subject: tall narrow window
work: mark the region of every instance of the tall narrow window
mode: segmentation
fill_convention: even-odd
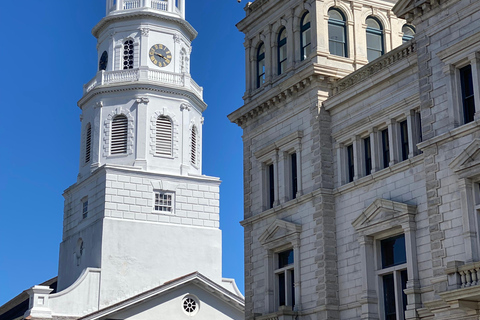
[[[297,159],[297,155],[298,154],[294,153],[290,155],[291,167],[292,187],[291,191],[292,193],[291,195],[292,199],[295,199],[298,191],[298,186]]]
[[[346,147],[347,153],[347,170],[348,168],[347,177],[347,182],[352,182],[354,179],[354,167],[355,169],[354,162],[354,154],[353,145],[350,145]]]
[[[409,41],[414,38],[415,33],[415,29],[413,26],[406,24],[402,27],[403,36],[402,39],[403,44],[404,43]]]
[[[91,159],[91,131],[92,133],[91,127],[91,123],[87,124],[85,139],[85,163],[89,163]]]
[[[191,164],[195,166],[197,165],[197,130],[196,126],[192,126],[191,131]]]
[[[257,51],[257,88],[258,88],[264,84],[265,80],[265,44],[261,43]]]
[[[370,175],[371,173],[372,167],[371,148],[370,137],[368,137],[363,140],[364,147],[364,151],[365,171],[365,175]]]
[[[386,129],[381,131],[382,147],[383,164],[383,168],[385,168],[389,167],[390,159],[390,149],[389,144],[388,129]]]
[[[404,319],[405,316],[397,317],[398,312],[405,312],[407,304],[407,297],[403,290],[405,289],[408,278],[407,275],[405,237],[402,233],[402,235],[390,238],[380,241],[381,259],[382,264],[381,269],[378,273],[383,283],[383,299],[385,320],[391,320]]]
[[[310,16],[309,12],[306,12],[303,16],[301,22],[301,39],[300,37],[301,43],[301,60],[305,60],[310,55],[311,51],[311,25]]]
[[[128,125],[128,118],[124,115],[118,115],[113,118],[112,122],[111,137],[111,155],[118,154],[126,154],[127,152]]]
[[[171,120],[167,117],[162,115],[157,118],[156,125],[156,154],[163,156],[172,156],[172,124]]]
[[[384,54],[383,28],[380,22],[376,18],[372,17],[368,17],[366,20],[367,27],[366,31],[367,49],[367,57],[368,61],[372,61]]]
[[[274,173],[274,166],[275,165],[271,164],[267,166],[268,186],[268,208],[273,208],[274,203],[275,199],[275,187],[274,182],[275,184]]]
[[[123,69],[133,69],[134,65],[134,47],[133,40],[129,39],[124,42],[123,67]]]
[[[401,151],[402,162],[403,161],[408,159],[409,151],[409,146],[408,127],[407,120],[406,120],[399,123],[400,127]]]
[[[88,216],[88,198],[86,197],[82,199],[82,219],[86,219]]]
[[[284,26],[280,31],[278,37],[277,45],[278,49],[278,74],[280,75],[284,73],[286,69],[287,61],[287,36],[286,29]]]
[[[294,274],[294,253],[293,249],[292,249],[277,253],[278,264],[275,273],[277,280],[277,297],[279,306],[295,306]]]
[[[461,88],[463,108],[463,116],[465,124],[474,121],[475,110],[474,95],[472,75],[472,69],[470,64],[468,66],[461,68],[460,71]]]
[[[347,57],[347,44],[346,37],[347,39],[346,26],[346,20],[343,14],[340,10],[334,9],[333,8],[328,11],[329,18],[328,22],[329,48],[330,54],[336,55],[338,56]]]

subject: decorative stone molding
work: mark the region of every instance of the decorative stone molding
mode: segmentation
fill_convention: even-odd
[[[104,105],[103,101],[100,101],[95,103],[95,107],[93,108],[102,108]]]
[[[371,63],[365,66],[345,77],[334,82],[332,90],[332,96],[334,96],[361,82],[371,78],[375,74],[402,60],[407,58],[416,53],[416,41],[411,41],[387,53],[373,63]]]
[[[190,104],[184,103],[182,105],[181,103],[180,110],[182,111],[186,110],[187,111],[191,111],[192,106]]]
[[[102,156],[107,157],[110,155],[110,144],[111,126],[113,118],[118,115],[122,114],[126,116],[128,120],[128,127],[127,150],[127,155],[133,154],[134,138],[134,118],[130,111],[124,107],[118,107],[112,111],[106,118],[104,122],[104,128],[103,149],[104,151]]]
[[[135,101],[139,104],[143,104],[147,105],[149,103],[149,99],[144,97],[139,97],[141,98],[137,98]]]
[[[156,125],[157,119],[161,116],[165,116],[169,118],[172,122],[172,158],[179,158],[179,124],[174,113],[170,112],[169,108],[164,108],[155,112],[154,113],[151,118],[150,133],[151,131],[150,138],[150,153],[154,156],[158,156],[156,153]]]
[[[178,34],[174,34],[173,36],[174,42],[179,43],[180,43],[181,39],[179,35]]]
[[[141,30],[142,36],[147,37],[149,36],[150,29],[148,28],[139,28],[140,32]]]

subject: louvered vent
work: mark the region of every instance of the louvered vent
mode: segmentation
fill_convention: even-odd
[[[160,116],[157,120],[156,125],[156,154],[164,156],[172,156],[172,124],[170,119],[164,116]]]
[[[192,165],[196,165],[197,163],[197,130],[195,126],[193,126],[191,130],[191,163]]]
[[[91,159],[91,125],[89,124],[88,123],[87,127],[85,145],[85,163],[89,163]]]
[[[127,148],[128,126],[128,121],[127,117],[123,115],[119,115],[114,118],[112,122],[111,141],[111,154],[127,154]]]

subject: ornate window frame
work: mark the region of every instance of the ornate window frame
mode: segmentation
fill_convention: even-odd
[[[404,291],[407,296],[408,303],[406,313],[405,311],[406,318],[416,314],[416,309],[421,308],[421,302],[420,285],[417,261],[416,230],[416,222],[415,222],[417,207],[415,206],[384,199],[377,199],[360,214],[352,223],[358,238],[360,249],[361,260],[363,267],[362,273],[363,283],[361,305],[362,315],[362,319],[379,319],[384,320],[383,309],[383,300],[376,292],[382,292],[381,283],[378,272],[381,270],[380,257],[380,240],[401,234],[405,234],[405,240],[407,263],[406,261],[408,278],[407,287]],[[376,260],[371,258],[376,256]]]
[[[174,159],[178,158],[179,150],[179,143],[178,139],[179,134],[178,131],[179,125],[177,120],[175,114],[171,112],[168,108],[164,108],[154,112],[151,117],[150,134],[151,137],[150,142],[150,154],[155,157],[168,158]],[[156,153],[156,128],[157,120],[160,116],[164,116],[170,119],[172,123],[172,155],[168,156],[160,155]]]
[[[278,303],[278,289],[276,285],[276,279],[275,270],[278,269],[274,262],[278,262],[277,255],[286,250],[293,249],[294,259],[293,270],[297,270],[294,281],[295,299],[295,306],[293,306],[293,311],[300,309],[301,303],[301,282],[300,263],[300,236],[302,229],[301,225],[283,220],[277,219],[260,235],[258,239],[265,251],[265,275],[266,281],[265,296],[266,294],[265,302],[266,306],[265,310],[269,313],[273,313],[282,309],[288,311],[289,307],[280,307]]]
[[[134,136],[135,129],[134,126],[134,118],[129,109],[122,107],[117,107],[109,114],[107,116],[104,122],[104,136],[103,155],[105,158],[112,157],[122,157],[133,154]],[[111,128],[113,119],[118,115],[122,115],[126,116],[128,121],[127,140],[127,150],[126,154],[110,155],[111,135]]]

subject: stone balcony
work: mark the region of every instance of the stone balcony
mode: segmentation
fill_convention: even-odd
[[[191,77],[189,74],[182,74],[153,70],[146,68],[138,68],[136,69],[132,69],[112,71],[99,71],[95,77],[86,84],[85,83],[83,92],[84,96],[94,89],[101,86],[105,86],[113,84],[119,85],[120,84],[145,83],[150,83],[156,85],[164,85],[173,88],[188,90],[194,93],[198,98],[203,99],[203,88],[198,85]]]
[[[185,18],[185,0],[107,0],[107,15],[118,12],[134,10],[152,10],[171,13],[181,16],[183,18]]]

